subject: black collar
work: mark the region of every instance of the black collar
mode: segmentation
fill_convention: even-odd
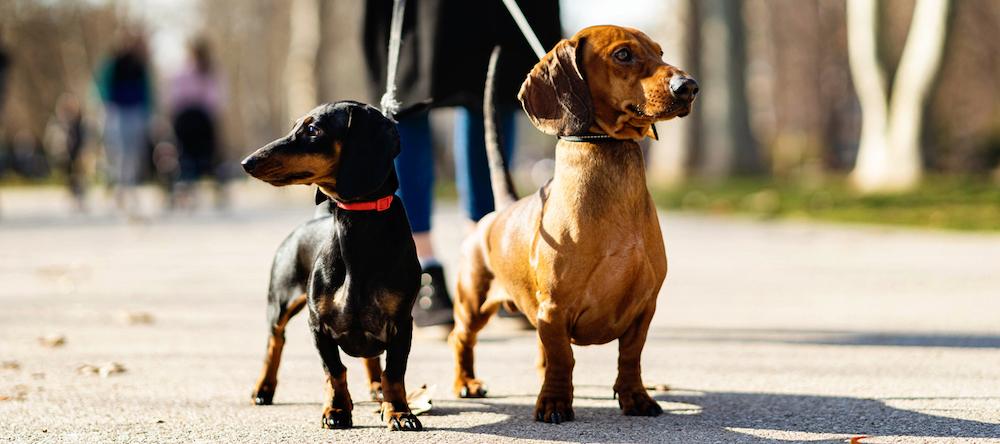
[[[586,142],[604,140],[613,140],[613,138],[607,134],[585,133],[587,134],[575,135],[570,135],[558,136],[559,139],[574,142]],[[655,125],[651,125],[654,139],[658,140],[658,134]]]
[[[558,136],[559,139],[568,141],[573,142],[586,142],[602,140],[612,140],[613,138],[606,134],[601,134],[587,133],[589,134],[574,135],[570,135]]]

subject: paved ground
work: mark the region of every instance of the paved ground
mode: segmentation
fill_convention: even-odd
[[[272,252],[285,233],[310,214],[308,191],[279,191],[249,185],[238,192],[235,208],[222,217],[206,213],[154,217],[145,223],[125,223],[99,209],[94,216],[66,216],[59,192],[0,190],[0,405],[0,438],[13,441],[116,442],[351,441],[498,442],[529,440],[556,442],[707,442],[842,441],[866,434],[862,442],[1000,442],[1000,236],[991,236],[723,219],[672,213],[662,217],[671,266],[644,356],[644,374],[647,384],[668,384],[671,390],[653,393],[667,412],[659,418],[622,418],[611,395],[616,349],[613,345],[576,349],[576,422],[560,425],[537,424],[529,419],[538,383],[533,368],[535,341],[531,333],[490,332],[478,347],[480,375],[491,385],[491,399],[462,401],[450,396],[451,360],[445,344],[425,338],[414,343],[408,385],[436,384],[435,409],[421,419],[429,431],[419,434],[391,434],[379,427],[374,403],[358,403],[353,431],[330,431],[319,429],[322,371],[302,318],[292,321],[274,407],[252,407],[247,399],[265,347],[264,292]],[[436,224],[447,228],[436,241],[448,264],[453,265],[460,224],[454,207],[442,208]],[[77,372],[80,365],[111,362],[121,363],[126,371],[105,378]],[[354,394],[363,394],[360,362],[349,360]],[[63,335],[66,344],[53,348],[40,345],[38,337]]]

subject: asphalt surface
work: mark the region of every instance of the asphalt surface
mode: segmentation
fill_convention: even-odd
[[[291,322],[274,406],[250,406],[249,395],[265,349],[265,293],[271,256],[283,236],[311,214],[309,190],[276,190],[254,185],[238,187],[232,209],[221,215],[205,209],[189,214],[155,215],[138,222],[111,215],[97,195],[92,215],[67,215],[67,203],[59,190],[0,190],[0,440],[19,442],[760,442],[842,442],[865,435],[859,442],[1000,442],[1000,236],[746,220],[668,213],[660,215],[671,265],[643,356],[644,382],[670,388],[651,392],[666,412],[658,418],[622,417],[610,390],[615,377],[616,345],[576,347],[574,422],[555,425],[536,423],[530,418],[539,383],[534,368],[536,342],[532,333],[488,327],[478,347],[477,371],[490,387],[490,399],[462,401],[451,396],[452,360],[446,344],[434,338],[419,338],[413,345],[407,382],[411,389],[423,384],[435,386],[433,410],[422,416],[425,433],[387,432],[378,421],[374,402],[357,402],[352,431],[320,429],[323,373],[302,315]],[[444,205],[437,211],[435,242],[449,271],[453,272],[463,224],[454,205]],[[360,360],[347,359],[352,390],[357,401],[366,393]],[[146,198],[149,214],[156,201]]]

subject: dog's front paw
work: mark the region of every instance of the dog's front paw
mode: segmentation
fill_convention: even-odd
[[[384,402],[382,406],[381,415],[382,420],[386,423],[387,427],[390,431],[419,431],[423,430],[422,424],[416,416],[409,411],[395,411],[391,403]]]
[[[487,389],[485,385],[479,379],[466,379],[455,382],[455,395],[461,398],[482,398],[486,397]]]
[[[627,391],[617,394],[620,406],[624,415],[631,416],[658,416],[662,413],[662,409],[655,400],[653,400],[643,388],[638,390]]]
[[[570,397],[566,396],[540,395],[537,400],[534,416],[536,421],[557,424],[567,421],[571,421],[575,418]]]
[[[334,407],[327,407],[324,412],[322,419],[322,427],[328,429],[344,429],[351,428],[353,425],[351,411],[347,409],[343,409]]]

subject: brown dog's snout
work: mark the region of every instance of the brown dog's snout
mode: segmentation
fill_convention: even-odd
[[[693,101],[699,92],[699,87],[697,82],[692,78],[684,76],[674,76],[669,83],[670,90],[674,97],[680,100],[689,101]]]

